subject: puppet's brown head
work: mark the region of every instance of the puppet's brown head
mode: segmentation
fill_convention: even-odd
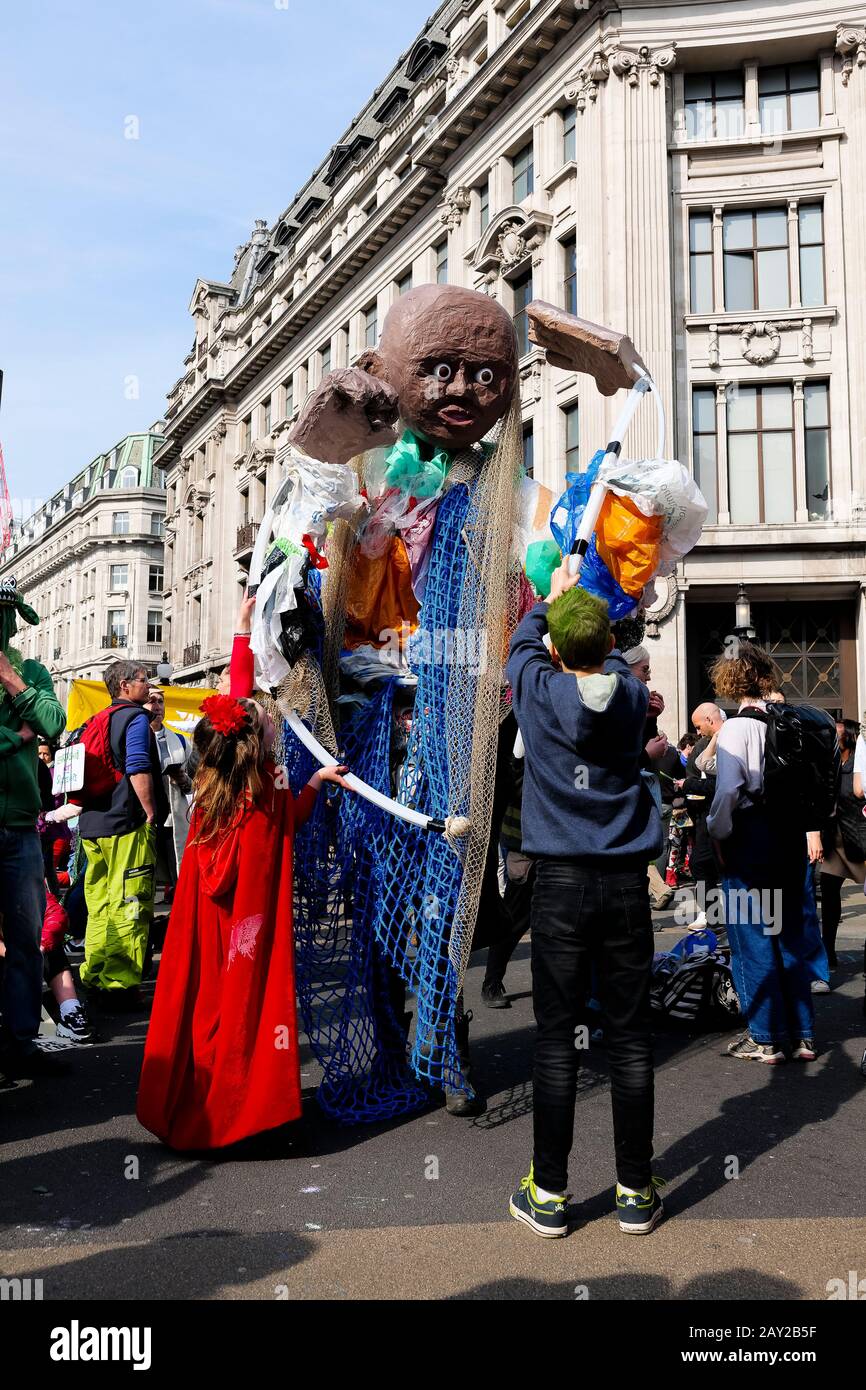
[[[511,316],[496,301],[480,293],[454,286],[426,285],[405,293],[387,314],[378,351],[369,361],[368,369],[385,378],[397,392],[401,419],[412,432],[429,443],[457,450],[478,442],[507,412],[515,389],[518,362],[516,336]]]

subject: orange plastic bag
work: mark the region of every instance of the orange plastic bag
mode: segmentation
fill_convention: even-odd
[[[646,516],[630,499],[609,493],[603,502],[596,529],[596,550],[612,576],[627,594],[637,598],[658,569],[661,538],[664,518],[660,516]]]
[[[364,643],[380,647],[393,640],[396,632],[401,646],[416,627],[420,607],[412,589],[411,569],[405,545],[399,536],[393,536],[382,556],[366,556],[356,547],[347,597],[347,619],[344,643],[351,650]]]

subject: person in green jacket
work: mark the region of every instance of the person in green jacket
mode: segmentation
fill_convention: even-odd
[[[0,581],[0,912],[5,950],[0,988],[0,1070],[11,1077],[35,1077],[57,1073],[57,1063],[36,1046],[41,1014],[43,966],[40,944],[45,905],[44,866],[36,822],[41,806],[37,769],[37,738],[57,739],[65,724],[65,714],[53,690],[50,674],[38,661],[24,660],[11,643],[16,631],[16,615],[35,625],[40,621],[36,613],[22,598],[13,579]]]

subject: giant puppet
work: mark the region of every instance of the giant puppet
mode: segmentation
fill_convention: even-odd
[[[308,776],[311,753],[345,759],[364,795],[322,807],[296,845],[296,942],[301,1009],[322,1073],[319,1102],[338,1118],[376,1119],[424,1104],[430,1086],[445,1089],[454,1114],[475,1114],[479,1107],[469,1075],[468,1023],[461,988],[471,951],[507,928],[496,886],[497,829],[507,800],[507,760],[516,735],[503,668],[512,631],[567,550],[584,566],[581,581],[608,600],[614,617],[637,610],[654,575],[691,547],[700,531],[700,496],[679,464],[653,460],[655,484],[646,489],[612,449],[585,474],[571,476],[560,500],[523,471],[516,336],[511,318],[494,299],[459,287],[427,285],[406,293],[387,314],[378,350],[327,376],[308,400],[293,430],[287,472],[262,526],[250,571],[258,596],[252,643],[259,676],[289,717],[285,756],[298,781]],[[531,331],[552,364],[591,373],[604,394],[652,382],[628,339],[537,303],[530,307]],[[404,985],[416,998],[408,1067],[409,1016],[404,1011]]]

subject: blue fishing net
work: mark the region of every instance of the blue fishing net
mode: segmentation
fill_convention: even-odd
[[[296,973],[302,1022],[324,1074],[317,1099],[327,1114],[344,1121],[373,1121],[411,1112],[429,1102],[431,1086],[465,1090],[453,1033],[459,983],[448,955],[449,936],[462,876],[460,858],[441,835],[417,829],[357,796],[342,796],[338,815],[333,797],[320,797],[309,822],[296,833],[294,862]],[[449,776],[445,729],[451,635],[456,629],[467,556],[462,538],[471,492],[459,485],[447,492],[438,509],[424,602],[409,657],[418,679],[411,733],[399,781],[398,800],[443,821],[449,812]],[[360,778],[390,797],[395,683],[391,681],[347,723],[340,735],[341,757]],[[311,756],[287,728],[285,740],[290,783],[297,792],[316,768]],[[402,982],[416,997],[416,1026],[409,1067]]]

